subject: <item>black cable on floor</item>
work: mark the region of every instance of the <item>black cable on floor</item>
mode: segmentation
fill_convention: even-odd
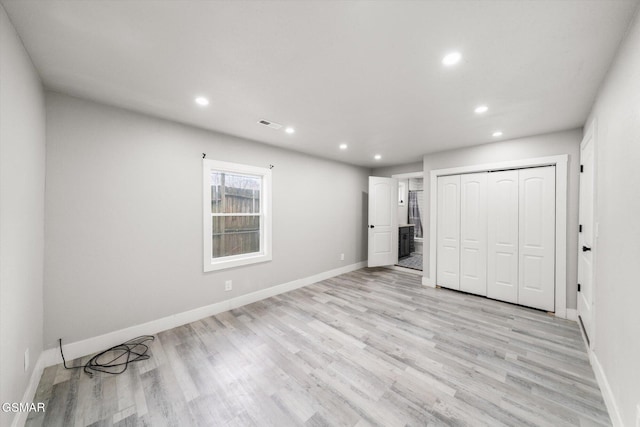
[[[152,356],[148,355],[149,347],[145,343],[149,341],[153,341],[156,337],[149,335],[143,335],[118,345],[114,346],[95,355],[84,366],[77,366],[67,367],[65,358],[62,349],[62,339],[59,339],[60,352],[63,360],[63,366],[67,369],[78,369],[83,368],[85,373],[92,377],[94,372],[91,371],[102,372],[112,374],[120,374],[126,371],[129,364],[135,362],[148,359]]]

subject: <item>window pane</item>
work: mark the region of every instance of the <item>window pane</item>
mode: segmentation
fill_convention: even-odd
[[[211,213],[259,213],[260,206],[261,184],[262,177],[253,175],[246,175],[213,171],[211,174]]]
[[[260,252],[260,220],[259,216],[229,216],[227,217],[212,217],[212,257],[216,258],[234,255]]]

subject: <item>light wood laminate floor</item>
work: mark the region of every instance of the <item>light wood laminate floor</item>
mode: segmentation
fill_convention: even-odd
[[[124,374],[87,376],[80,370],[66,370],[60,365],[45,369],[34,401],[46,403],[46,413],[31,413],[27,426],[333,426],[467,425],[472,426],[576,426],[611,425],[576,323],[538,311],[448,290],[422,287],[419,276],[385,269],[363,269],[160,333],[151,347],[152,359],[131,365]]]

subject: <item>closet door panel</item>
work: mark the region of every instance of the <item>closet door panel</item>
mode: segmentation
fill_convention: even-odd
[[[514,303],[518,303],[518,253],[519,231],[518,220],[519,200],[518,196],[519,188],[519,175],[517,170],[509,171],[492,172],[487,174],[487,208],[488,212],[487,231],[488,252],[487,275],[487,297]]]
[[[519,229],[519,282],[518,303],[524,305],[549,311],[554,311],[555,307],[555,167],[549,167],[526,169],[520,170],[519,195],[519,210],[520,214]]]
[[[437,241],[436,282],[439,286],[455,289],[460,289],[460,175],[453,176],[444,176],[438,178],[438,201],[437,224]]]
[[[477,173],[461,175],[460,180],[461,200],[460,237],[460,290],[471,293],[486,296],[487,292],[487,173]]]

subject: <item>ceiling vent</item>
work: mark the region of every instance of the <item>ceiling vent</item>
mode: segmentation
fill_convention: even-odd
[[[263,119],[264,120],[259,120],[258,123],[259,124],[266,126],[272,129],[278,130],[278,129],[282,128],[282,125],[277,123],[268,121]]]

